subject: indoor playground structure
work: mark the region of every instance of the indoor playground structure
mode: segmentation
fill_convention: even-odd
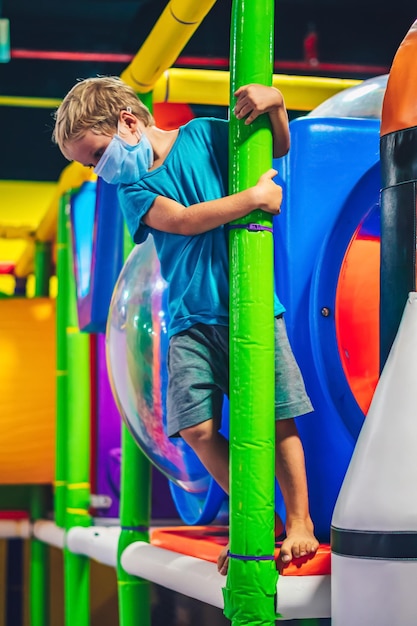
[[[184,104],[208,104],[227,107],[238,84],[254,82],[274,83],[283,93],[288,109],[304,112],[290,123],[291,149],[288,155],[272,162],[285,195],[281,215],[273,220],[259,211],[249,217],[274,231],[238,229],[231,232],[232,363],[230,401],[224,400],[222,431],[230,440],[232,476],[238,477],[228,498],[182,439],[168,439],[165,433],[167,330],[166,288],[151,237],[133,248],[118,208],[116,190],[76,162],[67,165],[55,187],[42,187],[46,211],[32,238],[26,235],[17,259],[2,269],[14,282],[14,293],[0,298],[0,470],[1,592],[0,626],[23,626],[22,593],[17,593],[23,538],[29,545],[27,611],[30,626],[55,626],[50,616],[51,588],[49,549],[56,548],[62,553],[64,626],[92,625],[91,568],[95,562],[115,571],[120,626],[152,626],[153,584],[214,607],[235,625],[272,625],[279,621],[314,626],[374,625],[365,611],[355,620],[348,592],[353,587],[355,604],[367,605],[361,594],[370,576],[355,571],[355,553],[346,551],[343,531],[365,530],[346,518],[339,494],[346,492],[345,475],[356,475],[350,464],[368,414],[378,413],[381,333],[392,339],[381,346],[387,357],[395,337],[408,292],[415,291],[415,257],[410,253],[406,260],[413,276],[404,285],[398,278],[403,260],[389,255],[414,231],[415,213],[393,225],[400,210],[394,192],[384,196],[380,190],[412,180],[406,200],[415,206],[415,158],[410,150],[403,156],[399,180],[389,158],[398,156],[395,142],[381,152],[381,125],[387,134],[415,127],[415,108],[397,86],[400,77],[415,75],[415,26],[410,31],[399,49],[390,73],[364,81],[272,75],[273,2],[233,2],[230,71],[173,69],[176,59],[215,1],[171,0],[144,43],[121,75],[153,110],[158,125],[175,124],[176,116],[184,116]],[[272,335],[268,323],[273,302],[267,286],[273,279],[285,307],[288,333],[314,407],[314,415],[297,419],[305,450],[311,513],[321,546],[313,558],[296,560],[278,573],[275,562],[280,546],[274,543],[274,508],[285,521],[284,503],[272,472],[274,448],[271,409]],[[270,131],[262,120],[243,132],[235,119],[232,126],[230,163],[235,174],[230,191],[251,185],[269,167]],[[391,597],[388,622],[382,614],[377,624],[411,626],[415,614],[414,593],[406,603],[398,590],[384,590]],[[389,319],[380,317],[380,301],[385,290],[382,269],[390,284],[402,284]],[[232,555],[227,578],[218,574],[215,560],[229,538]],[[371,576],[378,580],[387,553],[382,552]],[[398,560],[416,561],[413,545]],[[410,536],[417,531],[415,527],[394,526]],[[357,585],[353,585],[343,562],[347,560]],[[34,284],[29,298],[25,292],[28,276]]]

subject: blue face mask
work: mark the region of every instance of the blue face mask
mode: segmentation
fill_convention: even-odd
[[[113,137],[94,169],[95,174],[110,184],[130,184],[136,182],[141,179],[144,175],[153,166],[153,149],[146,135],[143,133],[140,138],[138,143],[134,145],[129,144],[122,139],[118,134]]]

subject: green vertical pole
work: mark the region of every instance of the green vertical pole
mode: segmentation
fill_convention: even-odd
[[[121,529],[118,545],[117,570],[119,611],[120,626],[151,626],[151,587],[148,581],[132,575],[125,572],[121,564],[121,556],[124,550],[132,543],[136,541],[149,541],[149,531],[151,512],[151,464],[136,444],[125,424],[122,424],[121,487],[120,513]],[[133,248],[133,242],[126,228],[124,234],[124,254],[125,260]],[[142,101],[151,111],[152,103],[152,93],[140,95]]]
[[[90,495],[90,339],[88,334],[81,333],[78,327],[76,300],[76,286],[74,277],[71,241],[69,237],[68,242],[68,258],[66,282],[68,287],[66,324],[67,334],[67,402],[68,406],[66,439],[67,453],[66,481],[67,485],[65,527],[67,531],[73,526],[91,526],[91,519],[89,513]],[[65,547],[64,552],[64,566],[65,612],[66,626],[89,626],[90,622],[90,565],[89,558],[83,555],[73,554]],[[69,225],[69,198],[67,203],[66,218]],[[68,224],[66,232],[70,236],[70,228]]]
[[[49,549],[47,545],[33,536],[30,543],[30,573],[29,577],[30,583],[29,605],[30,609],[30,622],[31,626],[48,626],[50,621],[49,608]],[[31,489],[31,500],[30,504],[31,516],[32,521],[38,520],[46,517],[47,508],[46,499],[46,489],[44,485],[34,485]]]
[[[118,545],[118,559],[117,570],[120,626],[151,626],[150,582],[127,573],[122,567],[120,561],[123,551],[132,543],[136,541],[149,541],[150,507],[150,463],[138,448],[126,426],[122,425],[122,462],[120,515],[121,521],[121,532]]]
[[[56,384],[56,439],[54,505],[55,522],[60,528],[65,528],[67,479],[66,475],[67,459],[67,431],[68,411],[67,394],[68,374],[67,361],[66,322],[68,306],[68,283],[67,278],[69,271],[68,247],[69,235],[66,231],[70,228],[67,212],[69,208],[69,194],[64,194],[60,200],[58,218],[57,243],[57,250],[56,255],[58,290],[56,306],[56,357],[57,361]]]
[[[274,560],[274,395],[273,234],[266,230],[252,232],[245,229],[230,229],[230,466],[231,470],[230,487],[230,549],[231,555],[225,595],[225,614],[234,624],[275,625],[275,595],[278,576]],[[231,56],[231,109],[234,104],[234,91],[240,86],[250,83],[272,84],[273,50],[273,0],[267,0],[248,3],[236,0],[232,7]],[[272,136],[267,116],[262,116],[248,127],[231,114],[230,137],[230,174],[229,191],[234,193],[253,185],[272,164]],[[272,228],[272,215],[256,210],[241,223],[254,222]]]
[[[33,537],[30,543],[30,559],[29,570],[30,589],[29,600],[31,626],[47,626],[49,622],[49,547],[44,543]],[[51,244],[47,242],[37,242],[35,249],[35,297],[44,297],[49,295],[49,282],[51,274]],[[32,485],[31,490],[31,499],[30,503],[31,517],[32,522],[46,517],[47,509],[47,489],[45,485]]]
[[[52,247],[50,242],[43,242],[37,241],[35,245],[35,296],[49,296],[49,282],[51,275],[52,253]]]

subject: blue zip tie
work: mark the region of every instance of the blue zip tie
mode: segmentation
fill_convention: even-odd
[[[272,227],[268,227],[260,224],[254,223],[248,223],[246,224],[229,224],[227,225],[227,229],[245,229],[251,232],[266,231],[273,233],[273,229]]]
[[[227,555],[228,557],[233,558],[240,560],[251,561],[258,561],[275,560],[275,556],[263,555],[258,556],[240,555],[229,552],[228,550]]]

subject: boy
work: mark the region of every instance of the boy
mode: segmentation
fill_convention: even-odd
[[[208,471],[227,493],[229,489],[228,442],[219,433],[223,394],[228,393],[229,341],[228,335],[229,305],[227,224],[259,208],[274,215],[280,212],[282,189],[272,181],[277,172],[270,168],[252,188],[227,196],[228,172],[228,121],[200,117],[175,130],[167,131],[157,128],[152,116],[133,90],[116,77],[100,77],[78,82],[69,92],[56,112],[53,138],[66,158],[95,168],[95,172],[110,184],[117,184],[119,201],[129,230],[135,243],[141,243],[152,232],[161,267],[161,273],[169,285],[168,310],[170,319],[169,338],[167,408],[168,436],[181,436],[194,450]],[[286,506],[286,537],[282,544],[280,557],[284,565],[296,557],[314,553],[318,546],[309,512],[303,449],[293,417],[312,411],[301,375],[289,345],[282,315],[285,309],[275,296],[276,388],[276,474]],[[250,84],[236,90],[235,116],[249,124],[261,114],[268,113],[271,124],[275,157],[283,156],[289,149],[288,118],[282,94],[272,87]],[[218,569],[224,575],[227,570],[227,550],[219,556]],[[275,527],[278,535],[284,530],[280,519]]]

